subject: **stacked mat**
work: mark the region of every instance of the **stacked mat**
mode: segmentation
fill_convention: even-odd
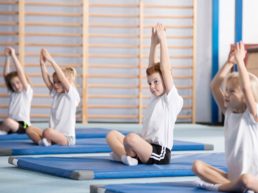
[[[214,193],[216,192],[212,191],[201,189],[195,186],[194,182],[190,181],[185,181],[187,182],[171,182],[149,183],[126,184],[122,184],[102,185],[91,185],[90,189],[90,193],[140,193],[138,192],[145,193],[177,193],[175,192],[182,193]]]
[[[40,172],[62,177],[78,180],[106,179],[129,178],[165,177],[193,176],[192,167],[194,160],[201,160],[209,164],[222,170],[226,171],[224,155],[221,153],[200,153],[198,154],[176,154],[172,156],[171,163],[167,165],[158,165],[154,164],[152,165],[140,164],[136,166],[131,167],[115,161],[109,159],[109,157],[104,156],[82,157],[36,157],[9,157],[9,163],[14,165],[20,168]]]
[[[34,144],[31,140],[27,139],[25,134],[13,134],[5,136],[0,136],[0,156],[21,155],[30,155],[63,154],[90,153],[106,153],[111,151],[109,147],[106,142],[105,137],[110,130],[106,129],[98,128],[92,129],[82,129],[78,130],[76,135],[77,137],[76,145],[70,146],[53,145],[48,147],[40,146]],[[175,140],[174,142],[173,151],[186,151],[207,150],[213,150],[213,145],[186,141]],[[125,134],[129,132],[124,132]]]

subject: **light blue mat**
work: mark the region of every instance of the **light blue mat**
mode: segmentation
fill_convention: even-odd
[[[109,157],[100,156],[88,157],[37,157],[39,158],[31,157],[9,157],[9,163],[14,165],[20,168],[49,174],[62,177],[79,180],[105,179],[126,178],[166,177],[185,176],[193,176],[194,174],[192,171],[192,163],[196,160],[202,160],[214,166],[223,170],[226,170],[225,163],[224,154],[220,153],[204,153],[200,154],[182,154],[180,155],[176,154],[172,156],[171,163],[167,165],[150,165],[140,164],[136,166],[127,166],[119,162],[109,160]]]
[[[199,188],[195,186],[193,182],[189,181],[187,182],[170,182],[150,183],[144,183],[124,184],[120,184],[100,185],[91,185],[90,188],[90,193],[198,193],[215,193],[214,191],[210,191],[202,189]]]
[[[0,156],[21,155],[31,155],[54,154],[65,154],[88,153],[104,153],[112,151],[107,144],[105,138],[82,138],[77,140],[76,145],[71,146],[67,146],[53,145],[48,147],[40,146],[35,144],[29,140],[4,141],[0,142]],[[174,142],[173,151],[178,151],[209,150],[213,150],[213,145],[184,141],[175,140]]]

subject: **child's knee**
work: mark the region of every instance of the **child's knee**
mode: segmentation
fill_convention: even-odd
[[[44,130],[42,136],[43,134],[43,138],[50,139],[52,135],[52,129],[50,128],[48,128]]]
[[[131,147],[137,143],[138,139],[138,135],[134,133],[130,133],[125,137],[124,142],[125,144],[130,146]]]
[[[108,133],[106,136],[106,140],[109,141],[113,139],[118,135],[118,131],[114,130],[112,130],[109,132]]]
[[[245,190],[246,189],[250,189],[252,184],[253,184],[253,180],[254,180],[253,176],[249,174],[242,174],[240,177],[240,181],[242,184]]]
[[[14,120],[10,118],[7,118],[3,120],[3,123],[4,125],[9,127],[13,124]],[[18,124],[18,123],[17,122],[17,124]]]
[[[204,168],[203,163],[203,162],[199,160],[195,160],[192,166],[192,170],[195,174],[199,174],[203,172],[203,166]]]

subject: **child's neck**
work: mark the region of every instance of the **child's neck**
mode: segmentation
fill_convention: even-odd
[[[238,107],[234,108],[232,108],[232,112],[235,113],[243,113],[246,109],[246,105],[244,104],[240,105]]]

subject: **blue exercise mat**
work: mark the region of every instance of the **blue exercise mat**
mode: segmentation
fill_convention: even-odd
[[[70,146],[53,145],[48,147],[40,146],[33,143],[32,141],[28,140],[4,141],[0,142],[0,156],[21,155],[30,155],[53,154],[65,154],[88,153],[104,153],[112,151],[107,144],[105,138],[82,138],[76,140],[76,145]],[[174,142],[173,151],[177,151],[206,150],[213,150],[213,145],[199,143],[184,141],[175,140]]]
[[[82,138],[105,138],[107,133],[111,130],[110,129],[98,128],[79,128],[81,129],[76,129],[76,137],[77,139]],[[0,142],[3,141],[7,141],[22,140],[29,139],[27,135],[25,134],[20,134],[14,133],[12,134],[0,135]],[[130,132],[126,131],[119,131],[122,132],[123,134],[127,134]]]
[[[188,181],[186,182],[174,182],[144,183],[124,184],[120,184],[100,185],[91,185],[90,188],[90,192],[93,193],[140,193],[176,193],[174,192],[183,193],[216,193],[213,191],[206,190],[196,187],[192,181]]]
[[[39,158],[31,157],[9,157],[9,163],[14,165],[20,168],[49,174],[62,177],[79,180],[106,179],[127,178],[131,178],[162,177],[166,177],[193,176],[192,167],[194,160],[202,160],[214,166],[223,170],[226,170],[225,163],[224,154],[220,153],[204,153],[200,154],[184,154],[180,155],[176,154],[172,156],[171,164],[163,165],[150,165],[140,164],[136,166],[127,166],[119,162],[111,160],[107,156],[81,157],[37,157]]]

